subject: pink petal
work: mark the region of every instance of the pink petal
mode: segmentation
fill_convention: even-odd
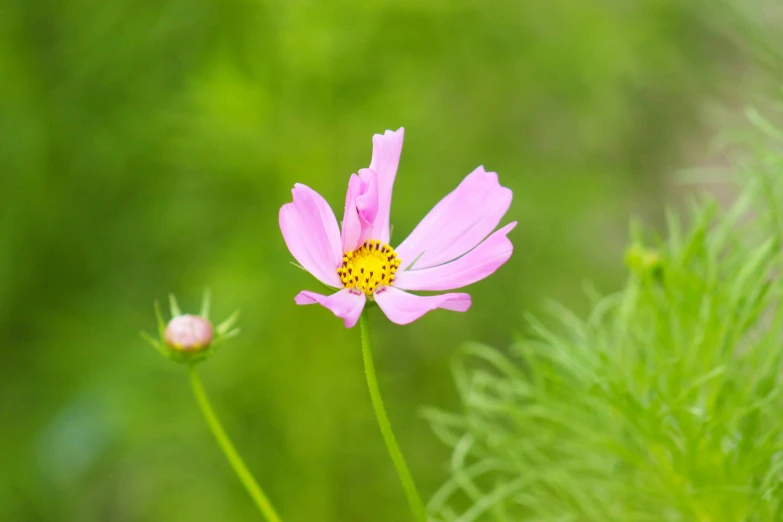
[[[512,191],[500,185],[497,174],[493,172],[486,172],[483,167],[478,167],[462,181],[456,189],[440,201],[421,222],[411,234],[396,250],[402,261],[402,266],[406,268],[415,261],[414,268],[421,269],[436,266],[454,260],[474,248],[495,229],[511,204]]]
[[[428,312],[440,308],[460,312],[466,312],[471,307],[471,297],[467,294],[446,294],[434,296],[419,296],[408,293],[393,287],[384,287],[375,292],[375,300],[388,318],[394,323],[402,325],[408,324],[418,319]]]
[[[447,264],[431,268],[398,272],[393,286],[407,290],[445,291],[460,288],[485,278],[493,273],[511,257],[513,250],[512,242],[505,236],[518,224],[513,222],[498,230],[490,236],[477,247],[460,258]]]
[[[336,293],[329,296],[326,296],[307,291],[302,292],[296,296],[295,301],[298,305],[302,305],[319,304],[332,311],[334,315],[344,320],[346,328],[351,328],[355,326],[364,308],[366,301],[365,295],[352,289],[344,289]]]
[[[346,203],[342,231],[342,246],[343,252],[351,252],[367,240],[372,238],[373,224],[378,213],[379,197],[378,174],[369,169],[361,169],[358,176],[353,174],[350,179],[346,199]]]
[[[387,130],[383,135],[377,134],[373,136],[373,150],[371,163],[369,168],[377,173],[379,182],[379,203],[377,216],[374,222],[372,238],[380,240],[384,243],[389,243],[390,235],[390,213],[393,187],[399,163],[404,137],[404,127],[395,131]]]
[[[282,206],[279,216],[280,227],[288,249],[300,265],[326,285],[336,287],[342,287],[337,271],[342,261],[340,233],[336,218],[328,203],[317,193],[308,187],[297,183],[293,190],[293,202]]]
[[[379,182],[377,173],[370,169],[359,169],[359,178],[365,188],[360,195],[356,198],[356,203],[357,211],[365,222],[370,223],[374,223],[376,219],[379,208]]]

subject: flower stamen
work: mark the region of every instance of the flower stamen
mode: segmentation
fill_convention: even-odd
[[[344,288],[354,288],[362,291],[368,296],[372,296],[375,290],[380,286],[390,285],[394,280],[396,272],[401,265],[401,261],[392,247],[377,240],[368,240],[357,249],[344,255],[342,266],[337,270]]]

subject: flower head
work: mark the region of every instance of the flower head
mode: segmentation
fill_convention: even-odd
[[[376,302],[389,319],[398,324],[407,324],[438,308],[463,312],[471,307],[471,297],[464,293],[448,293],[431,296],[417,296],[406,291],[449,291],[477,282],[493,273],[510,258],[514,247],[506,236],[516,225],[516,221],[494,231],[511,204],[512,192],[499,184],[497,174],[479,167],[466,177],[457,188],[438,203],[406,239],[395,249],[390,246],[390,213],[393,188],[402,148],[404,129],[373,136],[373,151],[370,167],[350,176],[341,228],[329,204],[317,193],[305,185],[295,184],[292,201],[280,209],[280,227],[289,250],[302,267],[336,292],[328,296],[306,291],[296,296],[296,304],[320,304],[344,320],[347,327],[355,326],[368,300]]]
[[[213,328],[210,322],[205,318],[197,315],[185,314],[173,318],[168,324],[165,330],[164,337],[166,344],[170,347],[183,351],[197,351],[208,348],[213,338]]]
[[[170,359],[180,362],[192,363],[202,361],[212,353],[212,348],[226,340],[237,335],[240,331],[234,326],[238,317],[238,311],[233,314],[214,329],[209,319],[211,297],[208,290],[204,294],[200,315],[182,314],[174,294],[170,295],[170,311],[172,318],[167,324],[164,319],[159,303],[155,301],[155,309],[158,325],[158,339],[142,332],[142,336],[163,355]]]

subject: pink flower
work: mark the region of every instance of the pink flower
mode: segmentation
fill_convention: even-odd
[[[170,321],[165,330],[164,337],[166,344],[183,351],[197,351],[208,347],[213,339],[214,335],[213,328],[209,321],[203,317],[187,314],[175,317]]]
[[[431,296],[418,296],[405,291],[447,291],[457,289],[481,280],[492,274],[511,257],[514,246],[506,236],[518,223],[513,222],[492,233],[510,206],[513,191],[500,185],[497,174],[478,167],[450,194],[443,198],[395,250],[390,245],[390,212],[393,186],[402,149],[404,129],[373,136],[373,151],[370,166],[350,176],[341,231],[334,213],[323,197],[305,185],[296,184],[293,190],[293,202],[282,206],[279,217],[281,230],[288,248],[300,265],[326,285],[339,290],[328,296],[306,291],[296,296],[295,301],[299,305],[319,304],[329,309],[350,328],[356,324],[368,300],[376,302],[390,320],[398,324],[407,324],[438,308],[461,312],[468,311],[472,298],[466,293],[448,293]]]

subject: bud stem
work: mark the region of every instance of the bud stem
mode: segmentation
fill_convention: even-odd
[[[206,395],[195,365],[192,364],[188,366],[191,385],[196,400],[210,429],[230,464],[263,515],[270,522],[281,522],[280,518],[261,488],[256,481],[237,452],[214,412]]]
[[[393,462],[407,498],[409,506],[416,522],[427,522],[427,516],[426,511],[412,477],[395,437],[383,403],[375,372],[372,356],[369,334],[367,311],[365,310],[360,317],[361,339],[362,348],[366,377],[372,403],[380,429],[390,457]]]

